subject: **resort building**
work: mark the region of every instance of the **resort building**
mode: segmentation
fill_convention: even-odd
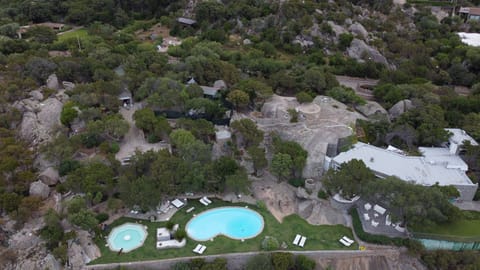
[[[477,142],[462,130],[458,129],[447,129],[452,135],[444,147],[420,147],[419,149],[423,156],[407,156],[400,150],[390,146],[386,149],[359,142],[354,145],[352,149],[341,153],[332,158],[326,157],[325,164],[325,169],[332,168],[338,169],[341,164],[354,159],[362,160],[368,168],[372,170],[378,178],[384,178],[388,176],[395,176],[403,180],[426,186],[431,186],[437,183],[441,186],[446,186],[450,185],[454,186],[459,190],[460,194],[459,200],[468,201],[472,201],[479,184],[474,184],[466,174],[468,166],[458,155],[461,150],[464,141],[469,141],[473,145],[478,145]]]
[[[471,20],[473,20],[480,21],[480,7],[461,7],[459,10],[459,15],[465,19],[466,21]]]

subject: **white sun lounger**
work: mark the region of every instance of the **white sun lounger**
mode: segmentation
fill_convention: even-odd
[[[371,204],[367,203],[364,205],[365,210],[368,211],[372,208]]]
[[[203,254],[203,253],[206,249],[207,247],[203,245],[202,245],[199,251],[198,250],[198,254]]]
[[[203,200],[209,204],[213,202],[210,200],[205,196],[204,195]]]
[[[385,223],[388,227],[389,226],[393,223],[391,223],[391,219],[390,215],[387,215],[386,218]]]
[[[371,224],[373,227],[377,227],[379,224],[379,222],[375,222],[373,219],[371,222]]]
[[[301,238],[301,235],[297,234],[294,239],[293,242],[294,245],[298,245],[299,242]]]
[[[351,244],[352,243],[345,241],[343,238],[338,241],[344,245],[344,246],[349,247]]]
[[[370,220],[370,218],[368,214],[366,213],[363,214],[365,220],[368,221]]]
[[[210,204],[203,199],[205,198],[202,198],[198,201],[201,201],[199,202],[205,206],[208,206]]]
[[[305,243],[307,239],[306,237],[302,236],[301,241],[300,239],[299,245],[300,247],[304,247]]]
[[[347,242],[351,244],[355,243],[353,242],[355,241],[351,239],[346,236],[343,236],[342,239]]]
[[[192,207],[188,209],[187,208],[186,213],[189,213],[195,209],[195,207]]]
[[[193,248],[193,252],[196,253],[201,254],[199,253],[201,249],[203,246],[204,245],[198,244],[195,248],[194,250]]]

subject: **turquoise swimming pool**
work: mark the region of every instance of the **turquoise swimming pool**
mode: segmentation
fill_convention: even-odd
[[[247,208],[237,207],[222,207],[206,211],[191,219],[186,226],[186,231],[189,237],[197,241],[205,241],[213,238],[218,235],[224,235],[230,238],[239,240],[252,238],[261,233],[264,227],[264,221],[262,216],[257,212]]]
[[[146,238],[147,234],[146,228],[142,225],[133,223],[126,223],[114,228],[110,233],[107,239],[107,243],[109,247],[112,251],[117,251],[128,252],[142,246]]]

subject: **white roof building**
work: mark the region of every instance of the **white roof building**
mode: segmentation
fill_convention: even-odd
[[[437,183],[441,186],[453,185],[460,191],[460,200],[472,200],[479,184],[474,184],[466,174],[468,167],[466,163],[457,155],[449,150],[449,148],[425,148],[421,147],[420,150],[424,156],[407,156],[397,152],[358,142],[349,151],[343,152],[331,159],[326,158],[326,165],[329,167],[338,168],[340,164],[348,162],[353,159],[362,160],[368,168],[372,170],[378,177],[383,178],[389,176],[395,176],[403,180],[426,186],[431,186]],[[467,138],[476,144],[476,142],[466,133],[454,129],[453,132],[449,129],[454,134],[450,140],[450,145],[462,142]]]

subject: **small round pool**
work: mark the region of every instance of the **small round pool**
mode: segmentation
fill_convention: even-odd
[[[117,251],[128,252],[142,246],[145,240],[147,235],[147,231],[143,225],[132,223],[126,223],[114,228],[110,233],[107,240],[107,244],[112,251]]]
[[[186,226],[186,231],[189,237],[197,241],[205,241],[213,238],[218,235],[224,235],[230,238],[239,240],[253,238],[262,232],[264,225],[263,217],[257,212],[247,208],[237,207],[222,207],[206,211],[191,219]]]

